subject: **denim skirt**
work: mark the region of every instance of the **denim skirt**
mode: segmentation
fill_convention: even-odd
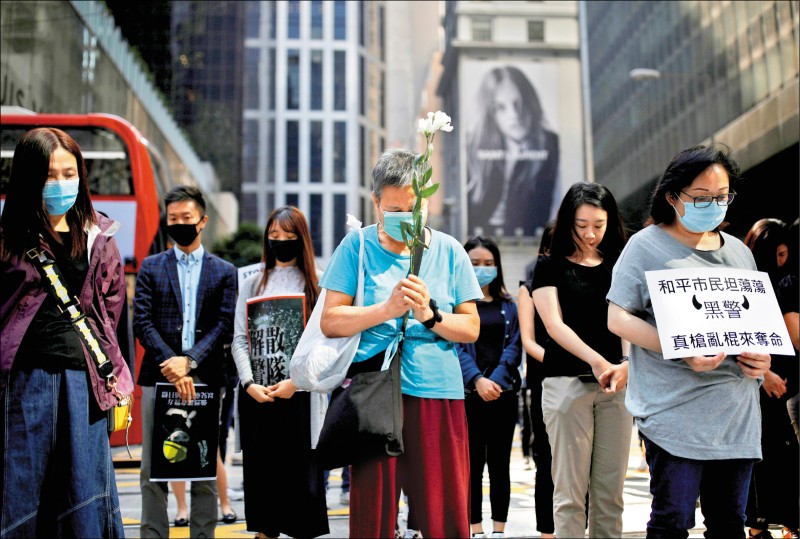
[[[3,448],[2,481],[2,515],[0,519],[0,537],[124,537],[121,515],[109,443],[106,414],[96,404],[89,385],[87,371],[65,370],[54,372],[36,368],[28,370],[13,369],[0,380],[0,396],[3,402],[2,432]]]

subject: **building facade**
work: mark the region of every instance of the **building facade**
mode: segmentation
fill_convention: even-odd
[[[472,234],[490,235],[504,242],[536,239],[544,226],[554,215],[566,187],[575,182],[585,180],[587,168],[583,143],[585,135],[581,86],[580,46],[577,2],[447,1],[445,5],[443,70],[438,89],[446,110],[451,114],[457,136],[442,138],[445,149],[445,186],[450,214],[450,233],[462,238]]]
[[[639,229],[647,216],[648,199],[654,184],[675,153],[694,144],[714,142],[728,144],[744,172],[744,180],[732,187],[740,196],[728,211],[729,231],[742,237],[757,219],[775,216],[791,223],[798,215],[798,141],[800,137],[798,78],[798,2],[766,0],[741,2],[729,1],[583,2],[591,89],[592,133],[596,180],[608,186],[619,200],[629,228]]]
[[[346,213],[354,214],[367,224],[372,221],[370,170],[386,145],[385,4],[381,2],[312,1],[250,2],[246,3],[243,151],[243,179],[241,189],[241,218],[263,226],[271,209],[287,204],[295,205],[308,217],[316,255],[325,261],[344,236]]]

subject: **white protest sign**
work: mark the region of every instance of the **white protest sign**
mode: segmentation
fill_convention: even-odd
[[[261,271],[264,267],[264,263],[262,261],[257,263],[251,264],[237,269],[238,277],[238,282],[240,287],[246,278],[257,272]]]
[[[651,271],[645,272],[656,320],[664,359],[675,359],[699,355],[714,355],[718,353],[737,354],[745,351],[794,356],[794,351],[768,275],[764,272],[727,268],[701,267]]]

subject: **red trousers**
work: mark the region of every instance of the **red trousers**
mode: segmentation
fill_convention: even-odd
[[[467,426],[463,400],[452,400],[419,398],[403,395],[403,428],[404,454],[398,457],[384,456],[352,467],[351,479],[350,538],[392,538],[397,524],[399,498],[401,488],[408,497],[410,511],[423,536],[427,538],[470,538],[469,513],[469,451]]]

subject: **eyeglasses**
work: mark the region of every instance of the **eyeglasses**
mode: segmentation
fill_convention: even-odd
[[[707,195],[695,197],[688,194],[682,191],[679,192],[692,199],[695,208],[705,208],[709,206],[715,201],[719,206],[727,206],[732,203],[736,195],[734,191],[717,196],[709,196]]]

